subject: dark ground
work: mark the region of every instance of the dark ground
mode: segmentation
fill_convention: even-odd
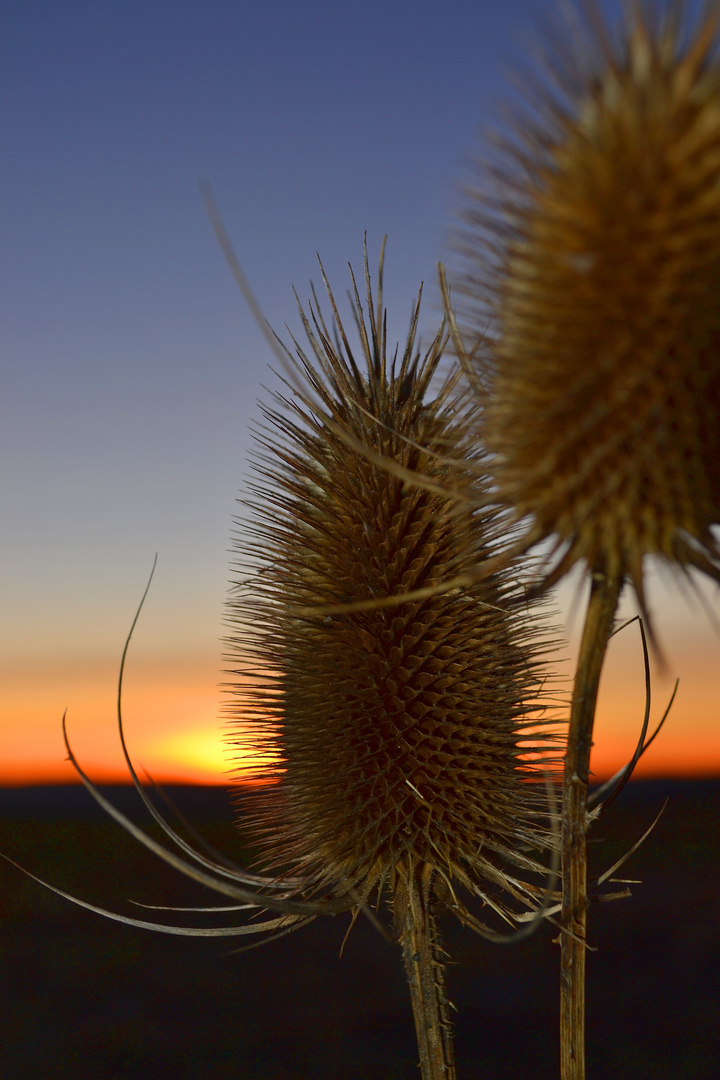
[[[0,1077],[4,1080],[356,1080],[411,1080],[419,1076],[411,1015],[398,951],[361,918],[338,959],[348,917],[319,921],[282,940],[242,955],[229,955],[238,939],[184,939],[159,935],[109,922],[44,890],[7,863],[0,864]],[[589,966],[589,1075],[592,1080],[711,1080],[720,1076],[720,782],[637,781],[630,785],[594,832],[593,859],[598,870],[607,866],[648,827],[667,794],[671,800],[657,828],[620,875],[643,880],[629,899],[592,908]],[[555,1080],[558,1074],[557,993],[559,951],[549,925],[519,946],[491,946],[449,920],[445,942],[451,957],[450,995],[457,1007],[456,1047],[460,1080]],[[205,897],[105,820],[81,788],[0,789],[0,849],[48,880],[85,899],[143,917],[125,898],[157,903],[201,903]],[[219,789],[177,788],[171,796],[227,854],[239,852],[226,793]],[[107,788],[122,808],[134,806],[134,792]]]

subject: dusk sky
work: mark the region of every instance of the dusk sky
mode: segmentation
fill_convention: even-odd
[[[425,281],[424,339],[438,324],[437,260],[451,260],[449,237],[468,160],[479,149],[481,132],[500,118],[513,63],[527,56],[538,38],[534,16],[553,7],[544,1],[337,3],[219,2],[26,2],[0,8],[0,267],[0,404],[2,547],[0,594],[0,784],[71,779],[59,728],[64,708],[77,754],[96,779],[121,778],[113,715],[119,654],[157,550],[159,568],[127,663],[126,729],[134,756],[159,778],[224,782],[230,762],[223,755],[219,718],[223,622],[232,520],[245,479],[249,423],[260,418],[256,402],[279,383],[267,367],[273,356],[235,286],[201,204],[197,183],[207,179],[262,309],[278,332],[299,327],[292,287],[306,300],[319,252],[338,296],[345,297],[348,260],[360,269],[365,230],[372,263],[387,232],[386,293],[391,338],[404,335],[418,284]],[[645,772],[720,772],[720,640],[703,609],[672,584],[651,582],[650,595],[670,671],[653,675],[654,715],[660,715],[677,673],[682,683],[666,732],[649,753]],[[642,716],[644,685],[638,632],[631,628],[616,642],[602,689],[595,768],[606,773],[630,756]],[[567,587],[557,601],[566,617],[573,590]],[[710,606],[717,608],[717,593],[705,586]]]

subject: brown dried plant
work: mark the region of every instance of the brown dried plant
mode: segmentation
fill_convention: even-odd
[[[255,768],[238,770],[238,779],[261,784],[242,788],[240,827],[256,844],[259,866],[247,870],[185,838],[166,821],[141,785],[124,744],[121,707],[123,671],[134,622],[123,653],[118,694],[118,725],[127,765],[142,799],[173,845],[160,844],[112,806],[85,775],[65,738],[71,761],[98,802],[140,841],[177,870],[235,901],[216,910],[251,913],[244,925],[187,927],[127,917],[55,892],[110,918],[161,932],[192,936],[283,935],[322,915],[365,911],[381,928],[385,905],[393,912],[392,936],[402,948],[415,1019],[423,1080],[453,1080],[455,1071],[437,916],[445,910],[491,941],[521,937],[540,922],[555,897],[547,874],[560,846],[553,789],[561,751],[546,668],[550,639],[541,607],[526,602],[522,566],[513,564],[463,588],[451,584],[493,555],[488,540],[496,515],[475,505],[483,483],[483,454],[477,449],[475,408],[460,390],[459,369],[439,372],[447,337],[442,326],[424,356],[416,348],[419,296],[403,353],[388,360],[382,294],[382,255],[375,299],[365,252],[365,311],[353,276],[352,307],[361,350],[357,360],[326,280],[333,321],[326,325],[314,292],[309,314],[299,309],[308,344],[283,353],[287,379],[264,412],[267,425],[257,437],[249,517],[238,523],[238,582],[231,603],[230,744],[255,753]]]
[[[716,4],[689,36],[681,34],[680,5],[674,5],[671,18],[653,20],[643,6],[633,6],[617,42],[593,20],[591,42],[566,41],[548,73],[556,78],[530,114],[518,118],[495,163],[496,187],[470,193],[461,247],[466,258],[459,289],[473,326],[493,328],[477,349],[486,391],[482,438],[493,457],[492,473],[497,497],[526,527],[517,549],[553,537],[544,584],[552,585],[580,559],[620,582],[627,575],[643,602],[643,560],[648,554],[698,568],[720,580],[719,549],[710,527],[720,521],[720,369],[716,360],[720,346],[720,66],[715,55],[719,11]]]
[[[618,32],[607,27],[596,3],[587,2],[574,10],[574,24],[557,31],[538,76],[523,79],[527,106],[515,115],[509,134],[497,140],[497,153],[480,166],[481,183],[469,193],[460,245],[462,253],[460,331],[454,335],[483,408],[482,437],[489,452],[492,498],[522,525],[519,539],[484,567],[484,572],[542,541],[551,542],[535,591],[549,588],[580,560],[591,576],[591,593],[575,684],[564,784],[563,1079],[583,1077],[584,943],[586,931],[585,835],[588,768],[598,681],[623,582],[630,581],[646,615],[643,576],[646,558],[655,556],[686,572],[694,567],[720,581],[720,550],[712,528],[720,522],[720,68],[717,54],[718,4],[708,4],[692,26],[686,4],[627,4]]]
[[[435,922],[438,909],[449,909],[465,924],[490,937],[502,936],[471,914],[460,893],[476,897],[511,923],[517,916],[509,901],[537,911],[543,898],[538,855],[556,843],[542,774],[557,762],[557,746],[543,716],[546,701],[538,698],[548,638],[536,612],[525,606],[516,566],[463,589],[441,587],[488,558],[487,532],[494,515],[448,493],[474,489],[482,482],[482,456],[476,449],[474,409],[458,396],[457,369],[431,391],[446,340],[442,327],[423,358],[415,352],[419,297],[403,354],[388,362],[382,300],[382,259],[376,300],[373,296],[365,253],[366,315],[353,277],[353,308],[363,356],[357,362],[327,281],[333,321],[328,329],[314,293],[309,315],[299,308],[310,349],[286,355],[294,374],[264,413],[269,426],[259,439],[250,535],[241,530],[239,546],[246,576],[231,606],[239,697],[234,724],[241,741],[263,734],[266,762],[255,778],[276,781],[242,802],[268,868],[297,880],[297,896],[343,903],[356,914],[364,905],[389,900],[394,916],[394,935],[401,943],[413,1001],[423,1077],[453,1077],[442,958]],[[423,480],[411,484],[386,467],[389,463]]]

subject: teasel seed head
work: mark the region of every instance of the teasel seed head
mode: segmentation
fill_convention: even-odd
[[[463,263],[459,283],[465,328],[476,343],[475,385],[482,385],[483,427],[497,499],[526,524],[519,551],[551,536],[556,541],[546,564],[544,587],[555,582],[578,560],[614,579],[631,578],[643,607],[643,557],[656,555],[684,568],[695,566],[718,579],[719,549],[711,527],[720,523],[720,75],[716,36],[720,12],[709,4],[697,24],[689,28],[686,5],[675,3],[653,17],[643,4],[627,5],[621,32],[615,41],[594,4],[586,3],[584,26],[569,35],[545,66],[542,84],[500,144],[500,155],[480,168],[487,182],[470,192],[460,241]]]
[[[253,779],[267,782],[242,797],[243,819],[257,842],[265,869],[292,880],[303,899],[340,898],[357,911],[372,894],[389,896],[401,922],[412,882],[442,899],[460,918],[482,930],[455,892],[460,885],[511,919],[511,898],[523,908],[538,908],[543,890],[541,854],[557,846],[544,779],[558,766],[558,746],[545,712],[550,695],[542,689],[548,629],[536,610],[523,606],[517,567],[463,588],[438,589],[489,557],[486,533],[495,515],[443,492],[479,488],[483,463],[475,441],[475,409],[460,392],[458,370],[438,379],[446,334],[441,328],[424,357],[414,350],[420,298],[402,356],[388,361],[382,299],[382,256],[377,298],[373,299],[365,251],[366,316],[353,276],[353,310],[363,355],[356,359],[326,280],[333,324],[325,324],[315,293],[308,314],[299,309],[310,348],[294,343],[285,390],[264,413],[268,426],[258,438],[250,518],[241,522],[238,548],[244,575],[230,604],[230,654],[235,679],[230,741],[262,752]]]

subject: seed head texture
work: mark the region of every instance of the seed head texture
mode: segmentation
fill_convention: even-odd
[[[429,882],[461,918],[464,909],[453,890],[458,883],[504,912],[498,892],[537,907],[537,854],[556,845],[542,772],[556,768],[558,751],[544,718],[541,685],[547,632],[537,611],[519,606],[517,577],[507,571],[465,588],[435,589],[487,558],[487,526],[493,515],[447,493],[479,484],[480,460],[474,441],[475,411],[459,393],[457,369],[435,385],[445,341],[441,329],[424,358],[415,352],[416,312],[402,358],[387,361],[381,287],[373,298],[365,255],[367,317],[353,278],[355,318],[363,354],[356,362],[329,287],[334,322],[327,328],[314,293],[309,317],[300,309],[313,359],[298,345],[286,389],[264,413],[268,426],[259,437],[252,502],[237,545],[245,574],[230,604],[230,656],[239,677],[230,728],[240,743],[249,736],[267,755],[256,777],[271,782],[244,800],[265,866],[291,877],[304,897],[346,897],[352,909],[387,887],[397,903],[409,878]],[[431,594],[403,601],[402,595],[426,589]]]
[[[460,243],[464,267],[459,284],[467,330],[476,339],[491,328],[478,347],[480,380],[487,392],[482,429],[498,500],[526,523],[524,548],[551,536],[556,540],[545,586],[559,579],[578,559],[615,579],[631,578],[642,603],[643,557],[654,554],[683,567],[694,565],[718,579],[718,546],[710,527],[720,523],[720,67],[717,56],[718,5],[689,28],[682,3],[653,18],[643,5],[628,7],[620,34],[614,39],[590,3],[592,41],[583,49],[564,45],[546,67],[546,85],[533,106],[518,117],[494,164],[495,181],[470,191]]]

